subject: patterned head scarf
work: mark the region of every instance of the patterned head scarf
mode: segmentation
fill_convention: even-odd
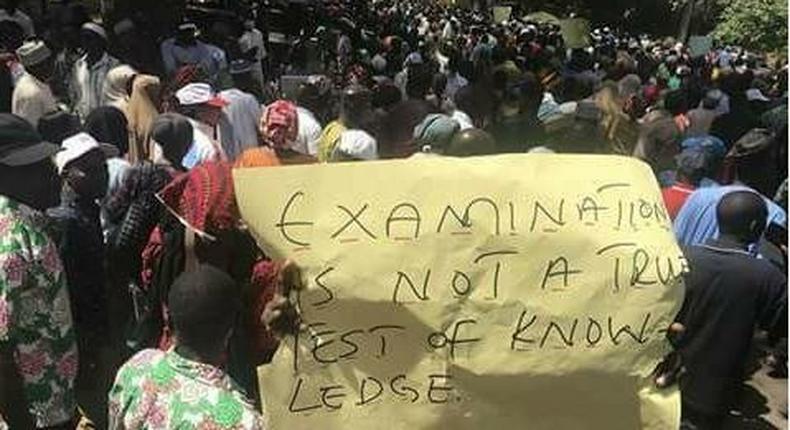
[[[213,240],[217,233],[236,227],[240,219],[239,209],[236,203],[230,163],[219,161],[204,163],[195,167],[188,172],[178,177],[169,184],[156,196],[180,222],[201,236]]]
[[[277,100],[266,107],[261,117],[260,128],[261,134],[268,145],[274,148],[290,148],[298,136],[298,116],[296,106],[291,102],[283,100]]]

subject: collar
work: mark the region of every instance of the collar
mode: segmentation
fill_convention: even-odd
[[[110,57],[107,52],[104,52],[101,58],[93,64],[89,65],[87,61],[87,54],[83,54],[78,61],[83,64],[88,68],[92,70],[98,69],[103,66],[110,61]]]
[[[739,254],[751,257],[754,255],[749,252],[748,248],[739,243],[727,238],[713,238],[706,241],[702,247],[713,251],[722,253]]]
[[[187,359],[176,352],[175,348],[171,348],[166,354],[166,359],[174,371],[183,375],[190,379],[197,380],[212,386],[217,386],[227,388],[231,388],[229,379],[223,370],[212,365]]]

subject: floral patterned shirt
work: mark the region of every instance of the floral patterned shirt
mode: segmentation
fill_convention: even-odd
[[[0,196],[0,344],[10,349],[13,353],[17,370],[22,379],[31,415],[39,428],[62,424],[72,419],[76,408],[74,386],[78,365],[78,357],[67,286],[57,248],[46,234],[44,215],[4,196]]]
[[[109,395],[109,426],[110,430],[167,429],[223,430],[227,429],[246,430],[265,430],[263,418],[245,398],[238,387],[224,371],[213,366],[189,360],[179,355],[172,349],[168,351],[148,349],[138,353],[121,367]]]

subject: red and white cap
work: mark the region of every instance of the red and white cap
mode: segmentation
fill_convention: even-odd
[[[221,108],[227,106],[229,103],[225,100],[217,95],[209,84],[205,83],[193,83],[185,86],[178,90],[175,95],[180,105],[185,106],[191,106],[205,104]]]

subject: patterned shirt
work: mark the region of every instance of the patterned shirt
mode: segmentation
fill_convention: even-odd
[[[224,371],[213,366],[189,360],[179,355],[172,349],[166,352],[161,350],[147,349],[138,353],[121,367],[109,395],[109,430],[161,429],[238,430],[263,430],[265,426],[262,416],[247,401],[238,387]]]
[[[13,350],[17,370],[22,379],[31,415],[34,419],[37,427],[49,427],[69,421],[75,413],[74,382],[77,374],[78,358],[67,286],[57,249],[45,232],[43,214],[0,195],[0,344]]]

